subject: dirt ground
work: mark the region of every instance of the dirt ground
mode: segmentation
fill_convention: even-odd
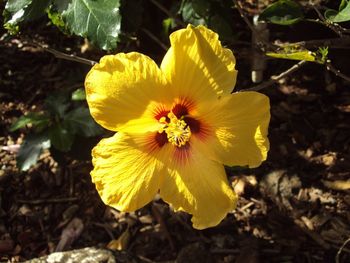
[[[227,173],[234,188],[240,196],[238,207],[217,227],[199,231],[192,229],[189,215],[173,212],[159,199],[134,213],[121,213],[104,205],[100,199],[89,176],[91,161],[78,161],[71,159],[63,165],[58,165],[47,152],[42,153],[39,163],[26,172],[21,172],[16,168],[15,153],[17,145],[21,143],[27,129],[10,133],[9,128],[12,122],[26,112],[42,109],[44,97],[54,91],[64,89],[73,90],[83,86],[83,79],[90,66],[59,59],[17,38],[5,41],[3,37],[0,44],[0,164],[0,262],[15,262],[50,254],[59,246],[65,250],[94,246],[125,250],[130,258],[142,262],[197,262],[350,262],[350,245],[344,244],[350,238],[350,194],[349,187],[350,161],[350,84],[336,77],[321,65],[308,64],[295,73],[263,91],[271,100],[271,121],[269,131],[271,147],[267,161],[257,169],[227,168]],[[64,35],[45,26],[35,38],[43,41],[55,49],[97,60],[103,53],[92,50],[81,52],[84,41]],[[249,46],[234,46],[239,73],[238,90],[254,86],[250,82],[249,60],[243,57],[249,52]],[[265,72],[266,77],[283,71],[295,62],[278,60],[270,61]],[[158,58],[163,54],[161,49]]]

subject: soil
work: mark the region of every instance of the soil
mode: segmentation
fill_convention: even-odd
[[[271,146],[268,159],[257,169],[236,168],[226,168],[229,179],[240,198],[236,210],[229,214],[217,227],[199,231],[192,228],[189,216],[183,213],[175,213],[159,199],[134,213],[121,213],[103,204],[92,183],[89,173],[92,168],[90,160],[80,161],[69,158],[64,164],[58,164],[47,150],[42,154],[38,163],[28,171],[20,172],[16,166],[16,150],[30,128],[9,133],[10,124],[28,111],[41,111],[46,96],[52,92],[63,89],[74,90],[83,86],[84,77],[90,66],[60,59],[29,44],[24,38],[8,37],[2,32],[0,58],[2,62],[0,66],[0,146],[7,146],[0,149],[0,261],[17,262],[49,254],[59,249],[66,250],[94,246],[125,251],[129,257],[139,262],[203,262],[350,262],[350,247],[347,243],[350,236],[350,193],[349,189],[350,159],[350,84],[326,70],[324,66],[310,63],[278,83],[262,90],[271,100],[271,120],[269,132]],[[26,29],[26,35],[55,49],[95,60],[105,54],[92,48],[87,49],[83,40],[66,36],[49,26],[39,28]],[[239,71],[238,90],[254,86],[250,81],[249,59],[243,54],[249,54],[250,46],[233,45]],[[296,62],[278,60],[268,62],[265,77],[282,72]],[[165,52],[161,48],[154,58],[159,60]],[[341,66],[344,62],[340,59],[337,63]],[[145,47],[135,47],[141,50]]]

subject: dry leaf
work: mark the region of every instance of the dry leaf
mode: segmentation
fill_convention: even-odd
[[[350,180],[340,180],[332,181],[322,180],[323,184],[328,188],[335,190],[349,190],[350,188]]]
[[[125,250],[127,247],[130,239],[130,235],[129,228],[128,228],[118,237],[120,238],[112,240],[108,243],[107,248],[108,248],[112,250]]]

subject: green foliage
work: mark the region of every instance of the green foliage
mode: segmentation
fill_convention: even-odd
[[[40,131],[49,125],[49,116],[45,115],[47,114],[39,113],[29,113],[29,114],[22,116],[15,122],[11,125],[10,130],[12,132],[25,127],[29,124],[35,127],[37,129],[36,130]]]
[[[121,29],[120,0],[102,0],[98,1],[88,0],[72,0],[67,9],[62,12],[62,16],[68,29],[73,33],[80,36],[88,38],[92,43],[105,50],[115,49],[120,36]]]
[[[86,37],[94,44],[100,48],[106,50],[110,50],[115,49],[119,40],[121,32],[121,23],[120,4],[121,0],[8,0],[5,7],[4,14],[5,22],[4,26],[10,33],[15,34],[19,32],[19,27],[21,23],[31,21],[41,17],[47,14],[52,23],[65,32],[70,32],[79,36]]]
[[[296,60],[303,60],[311,62],[315,62],[315,54],[312,52],[308,50],[282,50],[278,52],[267,52],[266,55],[271,57],[283,59]]]
[[[103,130],[98,126],[97,126],[95,122],[92,118],[90,114],[89,109],[85,107],[79,107],[67,113],[64,119],[65,124],[69,131],[73,134],[77,134],[81,135],[85,137],[91,137],[96,136],[101,134]]]
[[[332,22],[338,23],[343,22],[350,21],[350,1],[348,0],[342,0],[339,7],[339,10],[328,9],[326,10],[324,15],[326,19]]]
[[[97,125],[92,118],[88,109],[85,104],[85,101],[81,101],[86,94],[80,89],[71,94],[67,92],[63,92],[55,93],[47,97],[44,104],[46,110],[42,113],[37,113],[33,112],[21,117],[13,123],[10,130],[13,131],[26,127],[30,124],[32,128],[31,133],[25,137],[25,141],[21,146],[18,156],[18,167],[22,170],[27,170],[31,165],[35,164],[42,150],[51,146],[50,151],[55,150],[56,156],[58,152],[69,152],[76,138],[84,137],[89,138],[101,135],[103,133],[103,129]],[[77,96],[79,100],[73,100],[73,98],[77,99]]]
[[[326,63],[328,58],[328,47],[319,47],[316,53],[316,57],[317,61],[318,62],[322,64]]]
[[[45,11],[49,4],[51,0],[8,0],[5,7],[4,12],[4,20],[5,22],[4,27],[10,31],[10,33],[17,33],[19,29],[18,24],[21,22],[26,22],[34,20],[44,15]]]
[[[205,25],[213,30],[218,33],[221,39],[232,39],[233,35],[232,25],[231,20],[231,7],[230,2],[225,1],[219,2],[221,1],[209,0],[183,0],[180,7],[178,12],[182,17],[185,23],[196,25]]]
[[[42,150],[46,149],[50,147],[50,141],[46,133],[41,133],[39,134],[31,134],[27,136],[21,146],[17,156],[17,164],[18,168],[22,171],[26,171],[27,170],[33,165],[36,163],[39,156],[42,151]]]
[[[259,19],[265,21],[275,24],[284,25],[290,25],[294,24],[298,22],[304,18],[303,10],[302,10],[300,5],[295,2],[291,0],[280,0],[270,5],[259,15]]]
[[[62,118],[63,118],[65,113],[69,107],[70,103],[69,99],[65,93],[55,93],[48,96],[45,101],[45,106],[47,109],[50,115],[53,119]]]
[[[49,128],[48,133],[49,138],[51,143],[56,149],[60,151],[65,152],[69,151],[73,143],[74,139],[74,134],[61,123],[56,123],[56,124]]]
[[[55,8],[51,5],[49,9],[48,7],[47,13],[48,17],[51,21],[53,25],[57,26],[61,31],[65,32],[65,24],[60,13],[57,11],[55,11]]]
[[[86,89],[80,88],[76,90],[72,93],[71,99],[74,101],[79,101],[84,100],[86,99],[86,95],[85,90]]]

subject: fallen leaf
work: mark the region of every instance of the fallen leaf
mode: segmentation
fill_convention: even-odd
[[[125,250],[127,247],[130,239],[130,235],[129,228],[125,228],[127,229],[120,235],[118,239],[111,240],[106,247],[112,250],[116,250],[120,251],[121,250]]]
[[[332,181],[322,180],[323,184],[328,188],[335,190],[349,190],[350,188],[350,180],[340,180]]]

